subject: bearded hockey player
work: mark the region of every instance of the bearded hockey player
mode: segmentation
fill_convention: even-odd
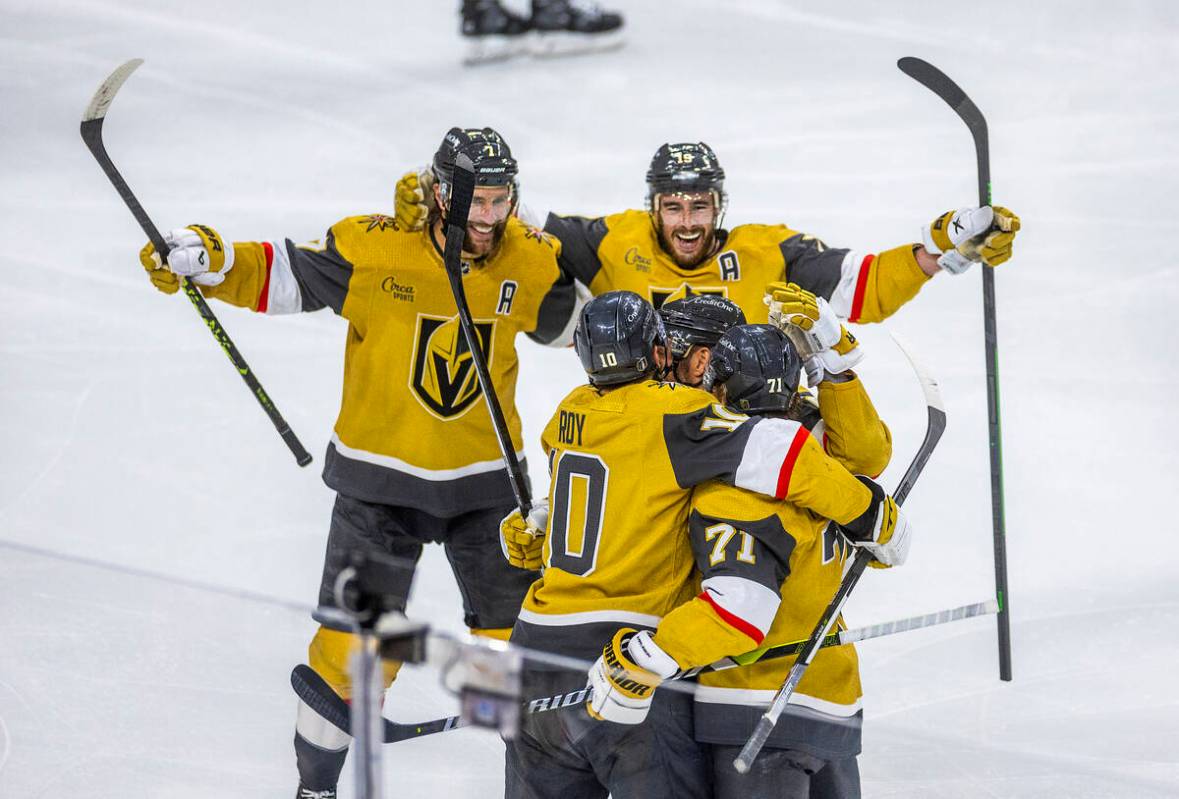
[[[509,567],[501,558],[497,527],[515,501],[443,266],[444,225],[456,153],[472,158],[477,180],[463,247],[465,289],[482,347],[517,452],[522,451],[520,421],[514,402],[518,363],[514,340],[520,332],[547,344],[563,331],[573,311],[573,292],[557,266],[559,243],[516,219],[518,165],[506,143],[493,129],[452,129],[447,133],[433,160],[435,208],[424,230],[406,231],[392,217],[377,213],[350,217],[331,226],[324,240],[298,246],[289,241],[229,242],[210,227],[195,225],[169,233],[172,250],[163,265],[149,244],[140,255],[153,283],[166,293],[176,292],[180,276],[191,276],[206,296],[272,315],[330,309],[348,320],[342,405],[326,456],[323,480],[336,491],[318,605],[334,607],[333,585],[354,551],[374,550],[416,563],[426,542],[442,543],[462,594],[466,624],[475,632],[506,638],[534,574]],[[301,791],[318,799],[332,796],[351,740],[300,702],[295,739]],[[321,624],[309,647],[309,664],[346,700],[352,694],[347,669],[353,635]],[[406,598],[411,584],[408,572],[402,584],[383,586],[389,594]],[[395,678],[399,663],[385,663],[386,684]]]
[[[662,338],[661,321],[650,305],[632,292],[610,292],[591,301],[581,312],[574,342],[591,384],[577,388],[564,399],[542,436],[552,476],[543,560],[548,568],[528,593],[512,636],[514,643],[578,657],[593,657],[609,642],[590,679],[596,690],[588,712],[577,707],[526,716],[520,735],[508,744],[507,796],[600,796],[607,790],[614,796],[709,796],[706,769],[691,739],[690,701],[682,695],[652,689],[680,669],[679,658],[706,663],[721,655],[753,649],[749,637],[734,637],[716,607],[691,605],[701,621],[693,626],[693,641],[666,649],[650,635],[665,614],[691,601],[696,591],[692,545],[687,534],[690,488],[713,479],[813,509],[816,513],[864,528],[863,537],[882,542],[892,537],[896,515],[882,512],[891,502],[880,489],[859,481],[828,456],[800,423],[749,416],[721,406],[704,390],[650,379],[663,361],[656,349]],[[540,695],[575,690],[584,683],[573,673],[529,669],[529,691]],[[520,524],[518,512],[504,520],[505,543]],[[521,548],[506,546],[509,558],[521,556]]]
[[[595,295],[618,289],[635,291],[657,306],[692,293],[722,295],[737,303],[751,322],[767,322],[766,304],[776,302],[785,282],[796,284],[829,302],[840,319],[862,323],[883,321],[916,296],[925,283],[941,270],[960,275],[976,261],[994,267],[1009,259],[1020,219],[1002,206],[973,207],[944,213],[922,228],[921,241],[890,248],[877,254],[829,247],[818,238],[780,224],[744,224],[727,230],[722,226],[729,199],[724,189],[725,173],[711,147],[701,142],[664,144],[656,152],[647,171],[647,210],[634,209],[596,218],[549,214],[544,229],[562,242],[561,266]],[[427,195],[412,172],[399,182],[398,209],[411,224],[427,216]]]

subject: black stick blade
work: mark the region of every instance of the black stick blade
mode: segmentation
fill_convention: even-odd
[[[914,57],[903,57],[897,61],[898,69],[926,87],[950,106],[968,126],[976,140],[985,143],[987,139],[987,126],[985,118],[975,104],[961,88],[940,69],[921,59]]]

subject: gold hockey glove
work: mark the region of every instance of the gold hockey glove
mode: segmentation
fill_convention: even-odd
[[[234,249],[232,243],[224,241],[218,232],[207,226],[194,224],[186,228],[174,229],[164,233],[164,241],[169,247],[167,266],[163,265],[154,245],[149,241],[140,252],[140,260],[153,284],[164,293],[173,294],[179,289],[179,277],[189,277],[198,285],[215,286],[221,283],[234,264]]]
[[[595,719],[625,724],[640,724],[645,720],[656,688],[662,681],[679,672],[679,665],[655,643],[650,632],[639,632],[632,628],[621,628],[614,635],[588,673],[592,696],[587,706],[588,713]]]
[[[928,252],[938,256],[938,265],[952,274],[962,274],[975,262],[981,262],[993,267],[1011,258],[1014,237],[1020,228],[1020,217],[1000,205],[963,208],[943,213],[922,231],[923,245]]]
[[[871,552],[874,558],[870,565],[881,568],[904,565],[911,543],[912,529],[901,507],[876,482],[865,476],[857,475],[858,479],[872,491],[872,499],[868,507],[860,516],[844,525],[840,525],[841,530],[853,546],[861,547]]]
[[[514,567],[527,570],[539,570],[543,565],[543,547],[548,517],[548,508],[547,499],[534,502],[527,519],[522,517],[519,509],[514,510],[500,522],[500,531],[501,547],[505,558]]]
[[[783,331],[794,344],[800,356],[804,360],[835,345],[841,337],[839,320],[824,298],[818,297],[794,283],[774,282],[767,286],[763,300],[769,309],[768,318],[770,323]]]
[[[427,168],[420,172],[406,172],[396,184],[395,211],[395,218],[398,225],[402,230],[413,231],[422,229],[425,225],[433,204],[433,176],[430,170]]]

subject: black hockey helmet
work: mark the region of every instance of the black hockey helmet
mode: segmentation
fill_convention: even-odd
[[[725,173],[714,151],[705,142],[691,143],[667,143],[660,146],[653,157],[646,176],[648,206],[654,209],[656,195],[665,193],[714,192],[719,212],[723,209],[726,198],[724,190]]]
[[[621,384],[640,379],[651,373],[655,365],[653,347],[664,343],[664,331],[662,321],[651,305],[636,293],[628,291],[611,291],[594,298],[584,306],[580,314],[574,337],[575,348],[591,384],[598,386]]]
[[[666,343],[675,363],[684,358],[693,344],[712,348],[724,332],[737,325],[746,325],[745,315],[737,304],[723,296],[711,294],[690,294],[685,298],[666,303],[659,308],[666,332]]]
[[[726,404],[745,412],[766,413],[785,413],[790,407],[799,383],[802,362],[794,346],[783,332],[767,323],[734,327],[722,335],[713,349],[709,370],[711,381],[706,378],[706,384],[726,386]]]
[[[432,169],[445,197],[453,180],[454,165],[457,154],[461,152],[469,157],[473,164],[477,186],[509,186],[515,189],[519,166],[502,136],[490,127],[480,128],[463,128],[455,127],[448,131],[433,158]]]

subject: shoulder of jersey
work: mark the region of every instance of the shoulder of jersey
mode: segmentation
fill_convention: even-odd
[[[771,224],[749,223],[739,225],[729,230],[726,246],[755,245],[775,245],[789,238],[798,232],[784,224]]]
[[[639,209],[628,209],[623,211],[605,216],[604,221],[611,232],[629,235],[636,232],[645,233],[651,231],[651,217],[647,211]]]
[[[702,389],[671,382],[663,382],[655,380],[648,380],[641,383],[641,391],[654,402],[659,403],[664,414],[673,414],[690,413],[712,405],[716,400],[711,394]]]

